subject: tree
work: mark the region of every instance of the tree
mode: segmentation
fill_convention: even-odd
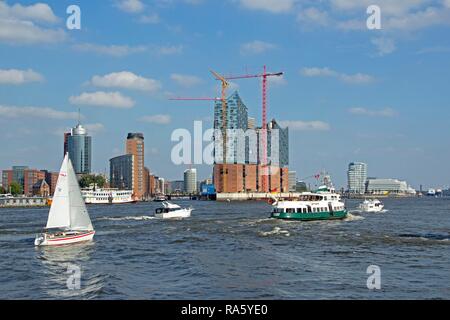
[[[79,182],[81,188],[88,188],[92,185],[95,184],[95,186],[99,188],[103,188],[106,182],[104,177],[100,175],[87,174],[82,176]]]
[[[0,187],[0,194],[6,194],[7,192],[5,188],[1,186]]]
[[[10,185],[11,194],[15,196],[23,193],[23,189],[21,185],[20,184],[16,182],[12,182]]]

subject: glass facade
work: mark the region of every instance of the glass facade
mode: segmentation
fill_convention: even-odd
[[[25,170],[29,169],[28,168],[27,166],[13,166],[12,168],[13,172],[12,177],[12,181],[16,182],[22,186],[22,189],[24,189],[25,183]]]
[[[268,163],[272,165],[277,166],[281,168],[289,166],[289,132],[288,127],[283,128],[274,120],[268,123],[267,140],[267,155]]]
[[[87,135],[87,131],[79,124],[74,128],[72,130],[71,135],[67,137],[67,146],[70,160],[71,160],[76,173],[77,174],[87,174],[91,173],[91,155],[92,141],[91,137]]]
[[[367,164],[360,162],[353,162],[349,164],[347,175],[348,177],[348,191],[351,193],[364,194],[366,190],[367,172]]]
[[[231,130],[228,130],[227,145],[227,163],[234,164],[242,164],[246,162],[248,150],[248,141],[241,144],[239,139],[243,138],[241,133],[245,133],[248,128],[249,119],[248,116],[248,110],[236,90],[227,100],[226,128]],[[222,101],[216,101],[214,111],[214,129],[219,130],[223,129],[223,122]],[[220,143],[216,143],[215,150],[216,163],[223,163],[223,157]],[[235,132],[231,131],[236,130]]]
[[[134,156],[131,154],[127,154],[110,159],[110,184],[112,188],[116,188],[122,190],[133,190],[134,186]]]

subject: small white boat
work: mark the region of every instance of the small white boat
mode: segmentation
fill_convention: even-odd
[[[171,203],[167,201],[163,201],[165,202],[162,202],[164,208],[160,208],[156,209],[155,213],[155,217],[165,219],[185,218],[190,217],[191,213],[193,209],[191,208],[181,208],[179,205]]]
[[[51,206],[46,227],[42,233],[37,235],[34,243],[37,246],[52,246],[70,244],[92,240],[94,236],[95,232],[88,213],[72,164],[67,154],[66,154],[60,171]]]
[[[159,195],[156,195],[153,201],[156,202],[162,202],[166,201],[166,196],[162,194],[157,194]]]
[[[365,201],[359,205],[359,209],[364,212],[381,212],[384,208],[384,204],[380,201],[377,199],[370,199]]]

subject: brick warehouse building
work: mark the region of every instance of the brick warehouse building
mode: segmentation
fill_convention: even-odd
[[[215,147],[216,161],[213,171],[213,178],[215,187],[218,193],[227,192],[287,192],[289,189],[289,137],[288,128],[282,128],[274,119],[267,124],[266,139],[268,166],[263,167],[261,164],[262,160],[261,139],[262,128],[256,128],[256,143],[246,138],[245,143],[245,148],[238,144],[238,137],[228,137],[227,142],[227,163],[223,164],[221,157],[222,153],[218,143]],[[250,129],[254,129],[253,121],[249,121],[248,112],[247,108],[236,91],[227,100],[228,105],[226,118],[227,120],[227,129],[236,129],[244,132]],[[222,121],[223,123],[222,102],[218,100],[215,104],[214,121],[214,129],[219,130],[223,129]],[[264,178],[264,174],[268,175],[267,180],[268,184],[264,186],[263,182]]]

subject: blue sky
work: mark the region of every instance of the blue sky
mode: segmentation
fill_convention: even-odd
[[[45,2],[0,0],[0,169],[16,165],[27,165],[34,168],[58,170],[62,155],[62,132],[77,123],[77,110],[81,107],[82,121],[93,136],[93,167],[96,172],[108,172],[108,159],[124,152],[124,140],[128,132],[143,132],[146,139],[146,164],[152,172],[171,180],[181,179],[185,167],[171,164],[170,153],[174,143],[170,141],[172,130],[179,128],[193,129],[193,120],[204,120],[204,127],[211,126],[214,105],[208,102],[174,102],[167,99],[172,96],[219,96],[218,85],[208,72],[210,68],[227,75],[260,72],[265,63],[271,71],[285,71],[284,79],[269,84],[269,116],[290,126],[290,167],[298,172],[298,178],[309,176],[324,168],[330,172],[337,186],[345,186],[347,164],[352,161],[368,162],[370,176],[405,179],[414,186],[439,187],[450,184],[449,167],[450,157],[449,138],[450,58],[450,0],[401,0],[397,1],[335,0],[312,1],[304,0],[155,0],[51,1]],[[260,124],[261,92],[259,80],[244,80],[233,83],[251,113]],[[366,9],[371,4],[380,5],[382,30],[368,30]],[[81,7],[81,30],[68,30],[66,9],[71,3]],[[200,166],[200,177],[205,178],[211,174],[211,167]]]

